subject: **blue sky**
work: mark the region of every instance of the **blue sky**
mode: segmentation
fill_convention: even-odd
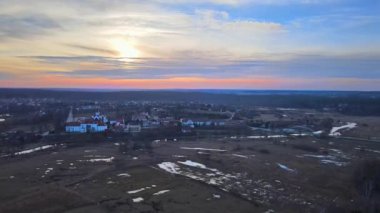
[[[142,1],[102,0],[35,0],[32,5],[27,0],[0,0],[0,87],[83,87],[100,88],[104,87],[137,88],[215,88],[250,89],[380,90],[380,1],[370,0],[211,0],[146,0]]]

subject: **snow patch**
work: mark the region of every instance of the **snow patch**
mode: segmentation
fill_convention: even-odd
[[[158,163],[159,168],[160,168],[170,173],[175,174],[179,174],[179,166],[177,164],[170,162],[163,162],[159,164]]]
[[[47,145],[43,146],[35,148],[22,151],[14,153],[15,155],[19,155],[28,154],[38,151],[49,149],[55,147],[52,145]]]
[[[140,197],[136,197],[138,198],[134,198],[133,201],[134,203],[138,203],[144,201],[144,198]]]
[[[227,150],[218,149],[202,148],[185,147],[184,147],[180,147],[180,149],[191,150],[196,150],[209,151],[222,152],[226,152]]]
[[[111,158],[104,158],[96,159],[82,160],[78,160],[81,162],[103,162],[111,163],[114,159],[114,157],[109,157]]]
[[[171,190],[162,190],[160,191],[153,194],[154,195],[160,195],[168,192]]]
[[[282,164],[278,163],[277,164],[280,168],[285,170],[289,172],[295,172],[295,170],[294,169],[290,169],[290,168]]]
[[[126,192],[129,194],[133,194],[146,190],[146,188],[142,188],[138,189]]]
[[[243,158],[248,158],[248,156],[237,154],[232,154],[232,156]]]
[[[333,164],[337,166],[344,166],[348,164],[345,162],[341,162],[330,160],[324,159],[320,161],[322,162],[320,163],[327,164]]]
[[[179,161],[177,162],[184,165],[200,168],[203,169],[207,169],[207,167],[203,164],[191,161],[192,160],[187,160],[183,162]]]
[[[339,127],[333,127],[331,130],[329,135],[332,136],[339,136],[342,134],[339,132],[338,131],[345,129],[351,129],[356,127],[358,125],[355,123],[350,123],[348,122],[347,124]]]
[[[183,158],[187,156],[182,155],[173,155],[173,157],[178,158]]]
[[[52,168],[47,168],[45,172],[45,176],[46,175],[52,171],[54,169]]]
[[[127,173],[122,173],[117,175],[119,177],[131,177],[131,175]]]
[[[221,197],[221,195],[215,194],[213,194],[213,198],[218,199],[222,198]]]
[[[379,150],[367,149],[366,149],[362,147],[356,147],[355,150],[366,151],[372,152],[380,154],[380,151]]]

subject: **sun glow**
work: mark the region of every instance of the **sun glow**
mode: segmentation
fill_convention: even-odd
[[[116,39],[118,40],[113,40],[112,43],[114,47],[119,54],[119,58],[120,57],[125,60],[130,60],[134,58],[136,58],[140,56],[140,52],[132,45],[132,43],[127,41],[123,39]]]

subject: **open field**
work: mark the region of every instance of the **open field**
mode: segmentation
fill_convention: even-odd
[[[354,210],[360,201],[352,180],[354,167],[360,160],[368,157],[380,158],[380,143],[335,139],[321,140],[310,137],[302,138],[283,138],[273,139],[219,138],[195,141],[154,142],[152,151],[136,150],[120,151],[121,143],[86,143],[75,147],[68,144],[61,144],[42,150],[10,157],[2,157],[0,161],[0,188],[1,212],[76,212],[290,212],[313,212],[341,210]],[[304,149],[302,145],[306,144],[308,148]]]

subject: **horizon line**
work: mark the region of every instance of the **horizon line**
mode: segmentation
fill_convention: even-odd
[[[100,92],[102,91],[107,92],[112,91],[112,92],[143,91],[256,91],[261,92],[259,91],[278,92],[370,92],[380,92],[380,90],[338,90],[304,89],[256,89],[222,88],[170,88],[158,89],[160,88],[154,89],[132,88],[125,88],[121,89],[111,88],[78,88],[74,87],[72,88],[50,87],[1,87],[0,85],[0,89],[19,90],[43,90],[58,91],[56,90],[63,91],[78,91]]]

